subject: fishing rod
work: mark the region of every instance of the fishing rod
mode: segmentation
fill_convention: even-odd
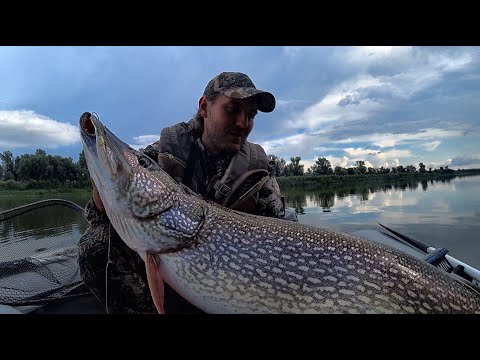
[[[415,239],[411,238],[385,226],[377,221],[377,223],[381,226],[407,243],[427,254],[425,260],[435,266],[438,267],[447,272],[451,272],[460,276],[471,282],[475,280],[477,286],[480,286],[480,270],[477,269],[447,254],[448,250],[444,248],[440,248],[438,249],[430,245],[425,244]]]

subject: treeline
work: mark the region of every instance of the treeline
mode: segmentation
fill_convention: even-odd
[[[332,167],[330,161],[323,157],[317,159],[315,163],[305,171],[303,164],[300,164],[301,157],[291,157],[289,163],[286,163],[285,159],[274,155],[268,155],[269,159],[275,162],[275,173],[278,179],[279,185],[290,186],[315,187],[337,185],[362,182],[366,181],[387,182],[410,178],[415,178],[438,179],[452,176],[465,175],[473,175],[480,174],[480,169],[461,169],[457,170],[449,169],[448,166],[433,169],[431,168],[426,169],[423,163],[418,163],[418,169],[413,165],[409,165],[405,166],[401,165],[388,168],[381,167],[377,168],[369,167],[365,166],[365,161],[357,161],[354,167],[345,168],[338,166]]]
[[[310,167],[305,172],[304,165],[300,165],[301,157],[291,157],[288,164],[284,158],[273,155],[268,155],[269,159],[275,162],[275,173],[280,185],[293,186],[326,186],[346,183],[368,181],[388,181],[392,178],[398,179],[407,176],[435,178],[449,176],[480,174],[480,169],[462,170],[451,170],[448,166],[437,169],[426,169],[424,163],[419,163],[418,170],[414,165],[400,166],[389,168],[374,168],[365,166],[365,161],[357,161],[354,167],[345,168],[338,166],[332,168],[331,163],[324,157],[320,158]],[[83,151],[79,154],[78,161],[56,155],[48,155],[43,149],[37,149],[34,154],[25,154],[14,157],[11,151],[0,152],[0,190],[47,189],[76,188],[90,188],[88,169],[86,163]]]
[[[14,157],[11,151],[5,151],[0,154],[0,190],[48,189],[73,188],[86,188],[90,186],[88,179],[89,177],[86,162],[82,151],[79,155],[78,161],[74,162],[72,158],[68,157],[67,158],[56,155],[48,155],[43,149],[37,149],[34,154],[25,154]]]
[[[280,176],[327,175],[347,175],[370,174],[409,173],[417,173],[417,168],[413,165],[408,165],[404,167],[403,165],[396,166],[389,168],[385,168],[382,166],[378,168],[368,167],[365,165],[365,161],[356,161],[355,166],[347,168],[336,166],[333,169],[330,161],[323,157],[319,157],[313,165],[305,170],[303,164],[300,165],[301,157],[291,157],[288,164],[285,159],[272,154],[268,156],[269,160],[275,161],[276,169],[276,177]],[[447,166],[436,169],[429,168],[428,171],[423,163],[418,163],[418,172],[423,173],[427,172],[444,173],[453,173],[454,171]]]

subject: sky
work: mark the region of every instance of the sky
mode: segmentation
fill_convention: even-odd
[[[158,140],[163,127],[190,120],[198,108],[198,102],[208,81],[222,71],[236,71],[248,74],[258,88],[272,93],[276,98],[276,109],[270,113],[258,113],[249,140],[262,145],[267,153],[283,157],[289,162],[291,157],[300,156],[306,169],[320,157],[326,157],[334,166],[351,167],[358,160],[364,160],[367,166],[386,167],[425,164],[428,169],[447,165],[451,168],[480,168],[480,47],[391,47],[387,46],[337,47],[216,46],[172,47],[55,47],[41,46],[33,47],[0,47],[0,152],[11,150],[15,156],[43,149],[49,154],[70,157],[76,162],[82,149],[78,128],[79,116],[86,111],[95,112],[106,126],[125,142],[138,149]]]

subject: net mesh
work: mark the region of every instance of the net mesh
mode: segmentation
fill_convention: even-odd
[[[60,199],[51,199],[0,212],[0,304],[12,306],[37,305],[42,305],[75,297],[90,295],[80,276],[77,259],[77,244],[81,236],[83,223],[82,208],[76,204]]]

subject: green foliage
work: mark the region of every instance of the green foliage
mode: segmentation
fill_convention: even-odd
[[[3,177],[0,177],[0,189],[7,190],[9,189],[14,190],[49,188],[82,188],[89,187],[88,176],[88,170],[85,162],[82,166],[81,152],[80,158],[78,163],[74,163],[72,158],[67,158],[56,155],[56,156],[49,155],[42,149],[37,149],[34,154],[25,154],[18,156],[14,159],[13,154],[7,150],[0,154],[0,159],[3,164]]]
[[[302,158],[298,156],[296,157],[291,157],[291,162],[286,166],[287,170],[286,175],[289,176],[300,176],[304,174],[304,164],[300,165],[299,163],[301,159]]]
[[[314,174],[322,175],[331,174],[333,171],[331,167],[331,163],[324,157],[321,158],[319,157],[311,168],[311,172]]]
[[[4,169],[5,175],[9,172],[13,177],[15,173],[14,168],[14,164],[15,164],[13,155],[11,151],[7,150],[2,153],[0,153],[0,161],[2,161]]]
[[[302,176],[280,177],[277,180],[281,189],[299,188],[308,189],[335,187],[335,189],[363,183],[368,184],[392,184],[396,183],[403,184],[407,187],[411,187],[415,182],[417,187],[420,182],[425,186],[423,182],[434,180],[451,179],[458,176],[480,175],[480,169],[469,170],[445,171],[444,172],[436,171],[421,173],[399,173],[389,172],[391,173],[363,174],[339,175],[335,174],[322,176],[306,175]]]

